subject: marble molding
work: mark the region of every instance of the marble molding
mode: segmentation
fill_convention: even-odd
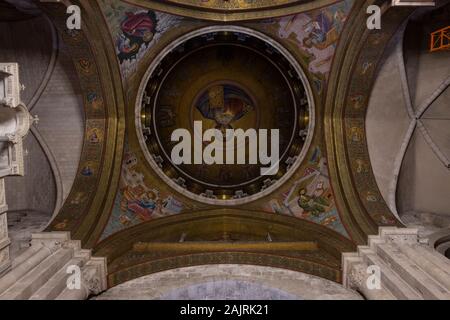
[[[343,283],[346,287],[360,292],[366,299],[373,300],[450,300],[450,261],[426,244],[419,242],[418,229],[390,227],[381,227],[377,236],[369,236],[368,246],[358,246],[357,252],[351,253],[344,253],[342,258],[343,272]],[[379,286],[373,290],[369,284],[375,274],[371,270],[370,266],[375,266],[379,271]]]
[[[92,295],[96,295],[107,289],[107,266],[105,258],[93,257],[90,250],[81,249],[81,242],[77,240],[71,240],[69,232],[45,232],[33,234],[30,248],[13,261],[11,271],[5,274],[0,280],[0,300],[86,300]],[[79,286],[72,287],[68,285],[76,274],[75,269],[79,270]]]

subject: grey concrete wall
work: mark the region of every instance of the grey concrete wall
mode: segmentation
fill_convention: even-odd
[[[25,85],[25,89],[21,94],[21,98],[24,103],[28,104],[39,88],[51,59],[52,45],[52,33],[48,22],[43,16],[31,19],[12,23],[0,22],[0,61],[5,62],[19,62],[20,82]]]
[[[419,212],[434,213],[440,215],[450,215],[450,170],[444,166],[425,139],[424,135],[416,132],[407,151],[400,175],[397,196],[398,205],[402,212],[414,211]],[[405,51],[405,57],[413,106],[416,110],[428,99],[444,80],[450,77],[450,50],[432,53],[428,52],[429,44],[429,34],[433,31],[448,25],[448,16],[446,21],[439,15],[416,19],[410,23],[406,32],[404,45]],[[422,117],[423,124],[434,144],[450,160],[450,87],[432,104]]]
[[[450,216],[450,174],[449,169],[445,168],[430,148],[420,133],[416,132],[406,153],[399,179],[397,191],[397,204],[400,212],[405,213],[412,211],[419,212],[432,213]],[[450,137],[450,125],[448,128]]]
[[[39,117],[39,123],[32,128],[24,143],[25,157],[25,177],[10,177],[6,179],[6,198],[9,209],[9,217],[10,237],[13,242],[11,248],[12,256],[21,251],[22,247],[26,246],[32,232],[41,231],[50,221],[54,213],[61,205],[70,192],[78,166],[84,134],[84,109],[77,75],[68,52],[62,47],[58,47],[61,43],[53,27],[44,16],[22,21],[0,23],[0,62],[19,62],[20,82],[26,86],[21,95],[21,99],[30,109],[30,113]]]
[[[59,172],[62,189],[62,202],[66,199],[72,186],[78,167],[84,134],[84,117],[83,100],[81,95],[77,76],[72,63],[68,54],[65,50],[60,50],[58,56],[54,70],[47,86],[32,112],[38,115],[40,120],[36,127],[54,157],[54,164]]]
[[[396,160],[409,126],[410,122],[405,106],[405,102],[402,94],[402,90],[397,58],[395,51],[397,42],[402,40],[399,33],[391,43],[384,57],[370,97],[366,120],[367,140],[370,158],[375,177],[382,195],[386,202],[389,203],[390,194],[396,190],[391,190],[391,186],[396,172]]]
[[[416,130],[407,146],[399,172],[398,183],[395,183],[396,166],[395,159],[402,158],[400,151],[411,119],[408,115],[401,85],[398,60],[395,51],[390,49],[386,53],[371,96],[366,121],[368,147],[375,176],[383,197],[389,202],[390,197],[394,197],[396,209],[400,215],[420,213],[433,214],[439,216],[450,216],[450,170],[444,166],[445,158],[450,159],[450,88],[448,88],[437,98],[420,118],[424,131]],[[407,26],[404,39],[393,39],[398,43],[403,44],[405,65],[413,112],[417,112],[446,79],[450,78],[450,51],[429,53],[429,33],[448,24],[448,14],[445,22],[445,14],[448,10],[448,4],[443,14],[436,13],[415,16]]]
[[[298,272],[276,268],[248,265],[204,265],[170,270],[145,276],[122,284],[109,290],[94,299],[100,300],[129,299],[145,300],[156,299],[185,299],[189,300],[200,299],[206,300],[211,299],[234,299],[241,300],[255,299],[274,300],[278,299],[333,300],[348,299],[355,300],[362,299],[358,293],[347,289],[338,284],[321,278]]]
[[[56,39],[52,27],[46,19],[41,17],[23,21],[6,23],[0,23],[0,40],[3,44],[0,48],[0,61],[18,61],[20,69],[20,81],[27,87],[22,93],[22,99],[25,104],[33,102],[31,113],[38,116],[40,120],[33,130],[36,139],[29,140],[27,145],[29,152],[28,161],[36,162],[47,168],[50,162],[51,172],[46,169],[41,170],[49,174],[49,178],[43,179],[33,187],[26,189],[31,194],[25,194],[21,192],[8,192],[11,210],[21,210],[25,208],[24,204],[27,203],[29,209],[52,212],[55,205],[55,196],[58,201],[57,206],[61,205],[69,193],[75,177],[81,152],[84,130],[84,116],[83,103],[76,73],[68,52],[63,48],[55,48],[56,43],[62,43]],[[38,204],[34,202],[29,204],[25,199],[40,198],[37,194],[39,189],[47,190],[46,186],[41,188],[41,184],[47,184],[52,179],[56,180],[51,183],[53,194],[48,194],[48,199],[40,199],[46,203]],[[37,174],[32,171],[39,171],[39,164],[34,164],[26,174]],[[22,187],[11,186],[11,190],[26,190]],[[27,183],[38,182],[29,178],[22,179]],[[21,179],[8,179],[10,184]],[[42,149],[46,157],[41,157]],[[30,146],[33,141],[37,146]],[[33,156],[34,151],[39,155]]]
[[[416,18],[409,22],[404,41],[405,60],[408,74],[408,80],[411,90],[411,96],[414,106],[420,106],[432,93],[439,85],[445,79],[450,75],[450,51],[446,50],[438,52],[430,53],[429,48],[430,35],[432,32],[442,28],[448,26],[448,16],[435,15],[425,16]]]

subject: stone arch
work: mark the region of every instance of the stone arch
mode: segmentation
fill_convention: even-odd
[[[233,265],[221,264],[219,265],[207,265],[179,268],[152,274],[129,281],[112,288],[94,298],[99,300],[116,299],[136,299],[191,300],[217,299],[232,300],[358,300],[363,298],[357,293],[334,282],[299,272],[270,267],[250,265]]]

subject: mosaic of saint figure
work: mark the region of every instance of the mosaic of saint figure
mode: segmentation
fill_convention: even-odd
[[[150,191],[144,192],[138,196],[134,194],[131,188],[125,188],[121,204],[123,211],[129,210],[139,216],[142,221],[146,221],[150,219],[153,213],[157,208],[157,200],[158,198],[154,191]]]
[[[135,59],[140,50],[141,46],[144,44],[146,45],[151,42],[156,31],[157,21],[156,14],[152,11],[148,11],[146,12],[136,12],[138,13],[127,12],[126,17],[122,22],[120,26],[122,33],[117,41],[117,45],[119,52],[118,57],[121,63],[125,60],[130,60]]]
[[[303,44],[308,48],[315,47],[319,49],[324,49],[329,46],[334,44],[337,40],[339,36],[339,32],[341,25],[345,20],[345,15],[342,11],[338,10],[334,13],[331,11],[323,10],[312,20],[305,26],[305,30],[309,35],[303,39]]]
[[[223,132],[227,129],[233,129],[232,123],[240,119],[255,108],[251,99],[243,90],[235,86],[229,85],[217,85],[210,88],[201,96],[197,102],[196,108],[198,109],[204,118],[216,121],[216,128]]]
[[[329,201],[320,195],[316,195],[317,188],[313,195],[308,195],[306,189],[301,189],[299,193],[298,205],[307,212],[309,212],[316,217],[325,212],[330,204]]]

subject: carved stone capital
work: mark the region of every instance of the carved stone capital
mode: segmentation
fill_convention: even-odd
[[[0,106],[9,107],[7,108],[12,108],[14,107],[13,103],[13,99],[11,98],[7,98],[3,99],[0,99]]]
[[[97,268],[94,266],[87,266],[83,271],[82,276],[82,280],[84,285],[90,293],[94,294],[98,294],[102,291],[101,287],[101,283],[100,279],[98,275]]]
[[[361,289],[365,284],[367,277],[367,266],[361,263],[357,264],[352,265],[349,273],[347,276],[347,285],[349,288],[356,289]]]
[[[90,294],[96,295],[106,290],[107,288],[106,278],[107,274],[106,267],[106,259],[93,257],[87,262],[82,271],[82,280],[83,284]]]
[[[6,136],[9,142],[13,143],[14,144],[18,144],[22,139],[22,137],[16,134],[6,134]]]

